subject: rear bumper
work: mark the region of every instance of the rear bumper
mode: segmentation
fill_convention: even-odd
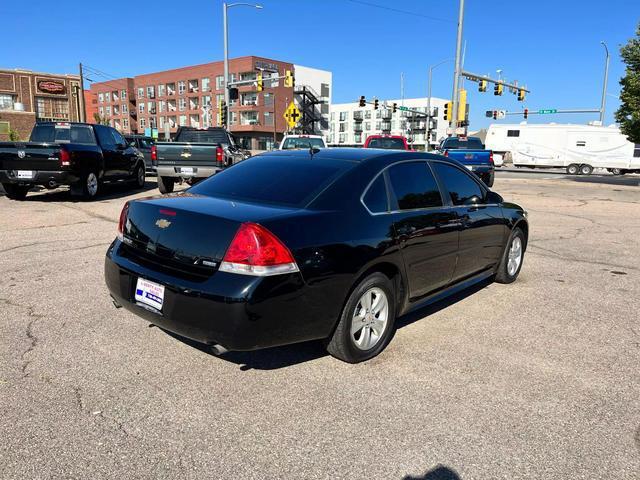
[[[158,176],[179,178],[206,178],[222,170],[222,167],[216,166],[196,166],[186,165],[174,166],[158,165],[156,169]],[[185,174],[181,172],[182,168],[193,168],[193,174]]]
[[[155,325],[184,337],[206,344],[218,344],[229,350],[250,350],[293,343],[325,337],[332,327],[331,318],[321,323],[310,321],[306,306],[306,286],[300,274],[296,273],[265,277],[258,277],[221,272],[217,272],[205,281],[195,282],[151,270],[119,255],[120,242],[116,240],[108,249],[105,260],[105,281],[113,299],[123,307]],[[134,291],[139,277],[164,285],[165,289],[162,313],[141,306],[136,300]]]
[[[74,173],[67,171],[34,171],[33,178],[18,178],[18,172],[15,170],[0,170],[0,182],[5,183],[25,184],[36,185],[46,185],[53,182],[57,185],[70,185],[80,180],[80,178]]]

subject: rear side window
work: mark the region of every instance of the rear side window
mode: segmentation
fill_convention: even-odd
[[[368,148],[393,149],[398,149],[405,150],[405,144],[403,140],[398,138],[388,138],[383,137],[379,138],[372,138],[368,144]]]
[[[295,138],[286,138],[283,144],[282,149],[308,149],[314,147],[321,148],[325,148],[324,140],[320,138],[299,137]]]
[[[388,211],[388,199],[384,177],[382,174],[377,176],[373,183],[370,185],[363,198],[363,202],[371,213],[380,213]]]
[[[467,205],[483,201],[484,196],[484,192],[478,184],[470,175],[455,167],[442,163],[436,162],[433,165],[439,178],[448,192],[454,205]]]
[[[66,143],[89,144],[95,144],[95,138],[90,127],[77,125],[56,126],[52,124],[40,125],[37,124],[34,128],[31,135],[30,140],[37,143]]]
[[[397,201],[399,210],[406,210],[437,207],[442,206],[442,200],[437,183],[430,170],[425,162],[412,162],[408,163],[403,163],[390,167],[388,171],[391,187]]]
[[[102,147],[108,147],[112,148],[115,147],[115,141],[110,129],[106,127],[102,126],[96,126],[95,128],[98,138],[99,142]]]
[[[189,189],[190,193],[247,202],[269,204],[293,207],[303,207],[316,197],[319,193],[353,165],[349,162],[335,161],[311,161],[309,155],[286,157],[279,156],[259,156],[246,160],[226,169]]]
[[[442,145],[442,149],[461,149],[478,150],[482,150],[486,147],[482,143],[479,138],[474,137],[470,137],[463,139],[456,137],[450,137],[445,140]]]

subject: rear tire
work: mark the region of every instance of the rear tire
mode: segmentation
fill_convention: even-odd
[[[591,174],[593,171],[593,167],[587,164],[582,164],[581,166],[580,164],[580,169],[579,173],[582,175],[591,175]]]
[[[490,189],[494,184],[495,175],[493,171],[489,176],[487,181],[486,184]]]
[[[82,175],[79,185],[82,197],[86,200],[91,200],[97,197],[100,190],[101,184],[97,172],[90,171]]]
[[[327,343],[327,350],[332,356],[349,363],[358,363],[372,358],[380,353],[386,346],[392,336],[396,313],[395,308],[396,303],[393,285],[390,279],[382,273],[373,273],[360,282],[351,293],[342,311],[337,327]]]
[[[579,174],[579,170],[580,168],[578,164],[570,164],[570,165],[566,167],[566,173],[570,175],[575,175]]]
[[[143,164],[139,164],[135,171],[134,178],[134,188],[139,189],[140,189],[144,188],[145,184],[146,178],[145,168]]]
[[[159,191],[164,194],[173,192],[175,183],[175,179],[171,177],[164,177],[158,176],[157,179]]]
[[[27,194],[31,187],[27,185],[20,185],[8,183],[3,183],[2,185],[5,191],[7,197],[12,200],[16,200],[20,201],[25,199]]]
[[[520,228],[516,227],[512,232],[503,254],[502,258],[496,272],[495,281],[499,283],[506,284],[514,282],[517,278],[523,263],[526,243],[526,239],[524,233]]]

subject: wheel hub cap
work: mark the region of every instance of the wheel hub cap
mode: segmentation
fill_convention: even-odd
[[[508,256],[507,272],[511,276],[515,275],[520,265],[522,258],[522,242],[520,238],[516,236],[512,241],[509,251]]]
[[[381,339],[386,329],[388,318],[388,300],[384,291],[377,287],[373,287],[365,292],[360,298],[357,304],[352,318],[351,331],[351,340],[358,349],[363,350],[368,350],[374,347]]]

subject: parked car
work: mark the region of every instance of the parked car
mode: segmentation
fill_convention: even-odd
[[[173,191],[175,183],[186,180],[193,182],[206,178],[225,168],[245,159],[251,154],[238,147],[232,134],[223,128],[215,127],[204,129],[198,129],[190,127],[179,127],[173,142],[156,142],[157,170],[158,186],[161,193],[169,193]]]
[[[323,137],[318,135],[285,135],[279,146],[279,150],[303,149],[318,148],[326,148],[326,144]]]
[[[493,158],[493,152],[486,149],[480,138],[476,137],[448,137],[442,141],[437,150],[444,155],[458,161],[471,171],[480,177],[487,186],[492,187],[494,182],[494,176],[495,168]]]
[[[8,197],[15,200],[23,200],[32,187],[39,185],[52,189],[62,185],[69,185],[73,194],[78,194],[90,199],[98,195],[104,182],[129,181],[137,188],[142,188],[145,183],[145,165],[143,155],[131,146],[117,130],[107,126],[82,123],[55,122],[43,122],[35,124],[28,142],[0,142],[0,181]]]
[[[393,135],[371,135],[366,138],[363,148],[391,149],[396,150],[412,150],[407,141],[406,137]]]
[[[150,137],[139,135],[125,135],[124,137],[130,145],[138,150],[144,155],[146,170],[147,174],[151,174],[155,175],[157,167],[156,165],[157,159],[155,156],[155,149],[153,148],[155,144],[155,140]]]
[[[513,283],[521,269],[529,231],[525,210],[505,201],[459,163],[440,156],[416,152],[390,152],[356,149],[323,149],[315,153],[302,150],[264,153],[239,163],[177,195],[134,200],[125,204],[120,216],[117,238],[108,248],[105,261],[105,280],[114,302],[150,322],[175,333],[212,346],[219,353],[228,350],[249,350],[317,339],[323,339],[331,355],[348,362],[360,362],[381,353],[391,338],[396,317],[479,281],[492,278],[501,283]]]

